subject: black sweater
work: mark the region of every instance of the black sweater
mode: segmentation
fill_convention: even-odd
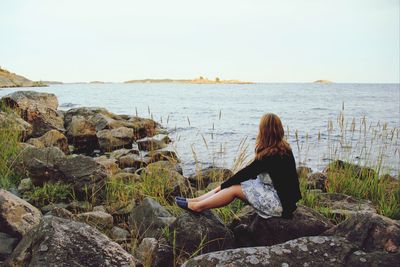
[[[283,218],[292,218],[292,213],[297,207],[296,202],[302,198],[299,186],[299,182],[296,167],[295,160],[292,152],[290,150],[289,154],[281,155],[265,156],[259,160],[255,160],[247,166],[222,183],[221,186],[221,190],[232,185],[238,184],[249,179],[256,179],[258,174],[265,172],[267,172],[271,178],[273,185],[276,190],[281,202],[283,210],[282,215]]]

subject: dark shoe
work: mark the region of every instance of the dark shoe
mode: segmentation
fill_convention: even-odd
[[[175,200],[186,201],[186,198],[184,197],[177,196],[176,195]]]
[[[177,205],[183,209],[184,209],[195,214],[200,214],[200,212],[195,211],[189,208],[188,206],[188,202],[185,200],[178,200],[177,198],[176,203]]]

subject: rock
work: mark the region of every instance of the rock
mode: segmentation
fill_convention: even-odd
[[[105,156],[101,156],[99,157],[93,158],[94,160],[105,168],[107,175],[111,176],[112,175],[118,173],[120,170],[119,166],[116,159],[110,158],[110,159]]]
[[[15,247],[18,243],[18,238],[13,237],[5,233],[0,232],[0,260],[5,260],[12,252]]]
[[[103,130],[99,131],[96,133],[98,140],[100,148],[103,151],[109,151],[107,152],[120,148],[128,148],[132,147],[133,139],[133,129],[132,129],[125,127],[120,127],[115,129],[107,130]]]
[[[307,177],[307,175],[312,173],[312,169],[308,167],[304,166],[300,166],[298,167],[297,168],[297,173],[299,178],[306,177]]]
[[[280,266],[284,267],[293,266],[320,266],[339,267],[343,266],[349,256],[357,247],[349,242],[346,239],[339,237],[313,236],[311,237],[304,237],[288,241],[284,243],[271,246],[251,247],[240,248],[214,252],[198,256],[191,259],[184,263],[181,267],[204,266],[210,267],[215,266],[230,266],[234,267],[245,266]]]
[[[154,136],[159,129],[160,125],[153,120],[144,118],[136,117],[132,117],[128,120],[131,124],[130,128],[133,128],[134,132],[134,140],[136,140],[149,136]]]
[[[182,167],[177,163],[172,162],[168,161],[158,161],[156,162],[150,163],[147,167],[147,169],[152,170],[169,169],[177,172],[182,175],[183,173]]]
[[[113,227],[113,217],[109,214],[105,212],[101,211],[91,211],[93,212],[89,212],[78,214],[75,216],[78,221],[84,222],[96,228],[101,231],[104,231]]]
[[[212,211],[208,210],[203,212],[200,214],[196,214],[189,212],[185,212],[176,219],[169,227],[169,232],[172,233],[175,231],[174,235],[169,237],[169,244],[175,244],[176,248],[183,253],[190,255],[198,249],[200,254],[225,249],[233,248],[234,244],[234,238],[233,234]]]
[[[237,247],[252,246],[262,246],[279,244],[296,238],[307,236],[317,236],[333,226],[333,224],[326,218],[314,210],[303,205],[299,205],[293,214],[293,219],[287,219],[275,217],[264,219],[257,214],[252,207],[247,207],[245,212],[244,210],[238,219],[234,219],[230,226],[234,233]]]
[[[367,267],[374,266],[385,267],[389,267],[398,266],[400,261],[400,253],[390,253],[383,251],[376,251],[368,253],[361,250],[357,250],[350,255],[346,262],[346,267]]]
[[[54,146],[57,147],[66,154],[70,154],[69,150],[68,141],[65,135],[60,132],[56,130],[51,130],[47,132],[42,136],[37,138],[32,138],[27,141],[27,143],[34,145],[34,146],[39,148],[50,147]]]
[[[159,134],[152,137],[147,137],[140,139],[136,141],[140,150],[148,151],[152,151],[166,147],[169,142],[171,142],[171,141],[168,136],[163,134]]]
[[[136,258],[141,262],[143,266],[161,267],[165,267],[174,266],[174,261],[173,263],[174,257],[173,252],[171,246],[168,245],[164,239],[157,240],[154,238],[144,238],[137,249],[136,248],[135,254]]]
[[[94,150],[99,148],[98,139],[96,133],[96,128],[94,124],[82,116],[74,116],[68,124],[67,131],[68,142],[74,146],[74,152],[79,153],[92,153]]]
[[[310,189],[319,189],[323,191],[324,192],[326,192],[326,185],[327,177],[324,173],[318,172],[314,173],[309,173],[307,176],[307,188]]]
[[[69,211],[67,209],[55,206],[53,206],[53,207],[50,211],[45,214],[47,216],[51,215],[54,216],[66,219],[75,219],[75,215]]]
[[[119,167],[122,169],[127,167],[134,168],[138,169],[142,167],[146,167],[149,163],[149,158],[138,156],[140,155],[133,154],[129,154],[125,156],[121,156],[118,160]]]
[[[400,252],[400,224],[394,220],[391,219],[384,216],[373,213],[356,213],[346,220],[322,233],[325,235],[329,235],[342,236],[359,246],[363,250],[368,252],[376,250],[386,250],[389,252]]]
[[[352,163],[346,162],[339,160],[335,160],[327,165],[324,171],[326,173],[342,172],[348,175],[354,176],[360,179],[364,179],[373,178],[376,174],[374,170],[368,167],[362,167],[358,165]]]
[[[11,235],[20,238],[23,236],[33,228],[39,224],[40,219],[42,215],[40,211],[26,201],[18,197],[3,189],[0,189],[0,221],[1,231]]]
[[[115,242],[120,243],[126,242],[129,240],[130,236],[130,235],[129,231],[126,230],[119,227],[113,226],[115,227],[112,227],[110,236]]]
[[[218,181],[222,182],[232,176],[233,176],[233,172],[231,170],[223,168],[217,167],[210,167],[203,169],[199,172],[189,177],[189,180],[192,186],[198,189],[205,189],[208,185],[209,183]]]
[[[97,203],[102,200],[103,196],[104,188],[105,181],[107,177],[104,167],[96,162],[90,157],[79,155],[78,156],[72,157],[58,163],[54,166],[62,175],[59,179],[63,182],[72,185],[74,192],[76,196],[79,200],[86,200],[88,199],[95,203]]]
[[[107,212],[104,206],[102,205],[97,206],[93,207],[93,211],[96,211]]]
[[[23,192],[30,191],[33,187],[33,186],[32,182],[30,178],[25,178],[21,180],[19,185],[18,187],[18,191],[21,193],[25,193]]]
[[[133,149],[129,149],[123,148],[121,149],[115,150],[110,153],[110,158],[114,158],[118,160],[120,158],[123,156],[128,156],[126,155],[134,154],[139,155],[139,150]]]
[[[177,153],[176,155],[175,151],[165,148],[164,149],[149,151],[147,155],[146,156],[150,158],[150,162],[167,161],[174,163],[179,163],[180,161],[178,158]]]
[[[4,266],[135,266],[137,260],[119,245],[94,228],[86,224],[53,216],[44,216],[37,228],[25,235],[6,262]]]
[[[141,204],[134,208],[130,215],[129,222],[131,228],[135,229],[139,232],[140,236],[147,237],[157,237],[161,234],[161,230],[165,227],[170,225],[176,218],[171,215],[166,209],[157,202],[151,198],[146,197]]]
[[[346,195],[341,193],[320,193],[316,194],[317,202],[321,205],[329,208],[331,213],[336,216],[341,218],[345,218],[350,215],[356,213],[364,213],[369,212],[376,213],[376,210],[373,205],[371,201],[367,200],[357,199],[351,196]]]
[[[19,132],[20,136],[21,136],[21,140],[26,140],[32,136],[32,133],[33,129],[32,125],[22,119],[15,114],[13,113],[7,113],[0,111],[0,126],[1,128],[5,128],[14,127],[15,131]]]
[[[63,132],[65,132],[63,120],[56,111],[58,104],[58,100],[54,94],[45,93],[41,93],[33,91],[18,91],[7,95],[2,98],[6,106],[13,109],[26,121],[31,124],[33,128],[32,133],[33,137],[38,137],[53,129]]]
[[[113,180],[128,182],[139,182],[141,180],[140,176],[134,173],[131,173],[121,172],[112,176],[110,179]]]

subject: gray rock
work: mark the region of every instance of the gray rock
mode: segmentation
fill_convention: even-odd
[[[386,267],[391,267],[398,266],[400,262],[400,252],[394,253],[389,253],[385,251],[376,251],[367,253],[361,250],[357,250],[350,255],[346,262],[345,266],[348,267]]]
[[[132,154],[127,154],[129,155],[121,156],[118,160],[118,164],[121,169],[126,168],[134,168],[138,169],[142,167],[146,167],[149,163],[150,162],[149,158],[138,156],[140,155]]]
[[[150,197],[145,198],[141,204],[134,208],[130,216],[129,221],[131,228],[137,230],[140,236],[147,237],[159,237],[162,229],[174,222],[176,218],[171,215],[166,209],[157,202]]]
[[[89,212],[78,214],[74,217],[79,221],[84,222],[94,227],[103,232],[112,228],[113,226],[113,217],[109,214],[105,212],[101,211],[93,211]]]
[[[230,266],[234,267],[255,266],[280,266],[284,267],[293,266],[320,266],[339,267],[343,266],[347,257],[358,248],[344,238],[339,237],[313,236],[311,237],[304,237],[288,241],[284,243],[271,246],[251,247],[240,248],[214,252],[198,256],[185,262],[181,267],[208,266],[206,267],[219,266]]]
[[[0,260],[5,260],[12,252],[15,247],[18,243],[18,238],[14,237],[11,236],[5,233],[0,232]]]
[[[110,153],[110,158],[114,158],[118,160],[120,157],[125,156],[130,154],[134,154],[139,155],[139,150],[133,149],[122,148],[122,149],[115,150]]]
[[[233,234],[212,211],[208,210],[203,212],[200,214],[196,214],[184,211],[169,227],[169,232],[173,233],[175,230],[175,234],[169,237],[169,244],[175,244],[177,250],[184,254],[189,255],[198,250],[200,254],[220,250],[232,248],[234,247],[234,238]]]
[[[328,230],[323,233],[325,235],[329,235],[342,236],[346,238],[350,241],[356,244],[365,251],[384,250],[391,252],[400,252],[400,224],[396,221],[384,216],[373,213],[356,213],[346,220]]]
[[[33,228],[38,225],[42,216],[41,212],[36,208],[24,200],[3,189],[0,189],[0,225],[1,231],[16,237],[20,238],[30,231]]]
[[[375,213],[377,212],[375,208],[370,200],[357,199],[351,196],[340,193],[317,193],[316,195],[318,203],[323,206],[327,207],[331,210],[330,212],[334,215],[341,218],[345,218],[355,213]]]
[[[230,226],[234,233],[237,247],[274,245],[288,241],[297,238],[307,236],[314,236],[319,235],[334,225],[325,217],[312,209],[302,205],[298,205],[298,207],[293,214],[293,219],[287,219],[275,217],[264,219],[257,214],[252,207],[247,207],[245,212],[241,213],[240,217],[232,222]]]
[[[154,238],[144,238],[141,242],[139,246],[135,251],[135,256],[143,266],[162,267],[170,267],[175,266],[173,262],[174,258],[173,252],[171,246],[167,244],[165,240],[162,238],[158,240]]]
[[[121,148],[127,148],[132,147],[133,139],[133,129],[125,127],[114,128],[116,129],[107,130],[107,129],[99,131],[96,134],[98,139],[99,145],[101,150],[109,152],[116,149]]]
[[[108,158],[104,155],[99,157],[93,158],[94,160],[105,168],[107,174],[110,176],[119,172],[120,170],[118,163],[117,165],[117,160],[113,158]]]
[[[126,230],[119,227],[114,226],[111,230],[110,236],[115,242],[120,243],[126,242],[129,240],[130,236],[130,235],[129,231]]]
[[[49,216],[50,215],[66,219],[75,219],[75,215],[66,209],[55,205],[51,208],[52,209],[45,214],[47,216]]]
[[[175,151],[171,150],[171,149],[167,147],[162,149],[149,151],[146,156],[147,157],[150,159],[150,162],[167,161],[171,162],[176,164],[180,162],[180,161]]]
[[[96,211],[107,212],[104,206],[102,205],[97,206],[93,207],[93,211]]]
[[[233,176],[233,172],[231,170],[223,168],[217,167],[210,167],[203,169],[199,172],[189,177],[189,180],[192,186],[198,189],[205,189],[208,185],[209,183],[218,181],[222,182],[232,176]]]
[[[84,223],[52,216],[44,216],[37,228],[27,234],[24,237],[4,264],[6,266],[106,266],[135,266],[136,261],[133,256],[126,252],[122,247],[94,228]]]

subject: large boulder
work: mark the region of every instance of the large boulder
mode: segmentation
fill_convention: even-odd
[[[109,130],[107,129],[99,131],[96,134],[98,139],[99,145],[101,150],[109,152],[116,149],[121,148],[130,148],[132,147],[133,139],[133,129],[125,127],[118,127],[120,128],[116,128]]]
[[[400,262],[400,252],[394,253],[389,253],[385,251],[375,251],[367,253],[361,250],[358,250],[349,255],[345,265],[347,267],[385,267],[391,267],[398,266]]]
[[[169,232],[174,234],[169,237],[170,244],[174,244],[179,251],[184,254],[189,255],[197,251],[201,254],[214,251],[232,248],[234,247],[234,238],[233,234],[213,212],[209,210],[203,212],[200,214],[195,214],[191,212],[184,212],[169,226]]]
[[[288,219],[273,217],[266,219],[259,216],[252,207],[247,208],[245,213],[240,214],[240,217],[232,222],[230,226],[234,233],[236,242],[236,246],[240,247],[249,246],[260,246],[273,245],[285,242],[292,239],[307,236],[317,236],[333,226],[333,224],[328,219],[312,209],[302,205],[298,205],[298,207],[293,214],[293,219]]]
[[[36,92],[34,91],[18,91],[2,97],[2,100],[6,106],[13,109],[26,121],[31,124],[33,128],[32,134],[35,138],[41,136],[48,131],[54,129],[63,132],[65,131],[64,127],[64,123],[61,116],[57,113],[58,101],[54,94]]]
[[[80,266],[135,266],[136,262],[135,258],[127,252],[118,244],[112,241],[106,236],[94,228],[84,223],[52,216],[45,215],[36,229],[27,233],[4,264],[6,266]]]
[[[329,235],[342,236],[346,238],[350,241],[356,244],[365,251],[384,250],[391,252],[400,252],[400,226],[399,222],[378,214],[372,213],[358,213],[351,216],[351,217],[337,225],[329,229],[322,234]]]
[[[31,179],[32,183],[36,186],[40,186],[47,182],[61,182],[71,185],[77,198],[81,200],[92,200],[96,202],[101,200],[104,189],[104,185],[107,174],[105,168],[100,164],[96,162],[93,158],[81,155],[77,155],[66,157],[62,151],[55,147],[43,148],[42,149],[31,147],[27,147],[22,154],[21,161],[18,165],[23,167],[18,167],[18,169],[25,169]]]
[[[20,238],[26,234],[32,229],[39,224],[40,220],[42,216],[41,212],[36,208],[24,200],[3,189],[0,189],[0,227],[1,231],[16,237]]]
[[[16,131],[20,134],[21,140],[25,140],[32,136],[32,132],[33,130],[32,125],[22,119],[15,114],[13,113],[8,113],[1,111],[0,112],[0,127],[3,128],[12,128],[9,130],[13,130]]]
[[[160,125],[152,119],[142,118],[135,116],[130,118],[129,118],[128,122],[130,123],[130,128],[133,128],[134,132],[134,139],[136,140],[149,136],[153,136],[159,131]]]
[[[37,138],[31,138],[26,142],[39,148],[50,147],[54,146],[57,147],[66,154],[69,154],[68,140],[64,134],[56,130],[51,130],[47,132],[42,136]]]
[[[142,202],[142,203],[133,209],[130,215],[129,222],[131,228],[137,230],[140,236],[147,237],[158,237],[161,235],[162,229],[169,226],[176,218],[170,214],[167,210],[156,201],[150,197],[146,197]]]
[[[207,187],[210,183],[219,181],[221,182],[227,179],[233,175],[233,172],[230,170],[225,168],[215,167],[208,167],[194,174],[189,177],[189,180],[192,186],[198,189],[203,189]]]
[[[206,267],[221,266],[230,266],[234,267],[249,266],[280,266],[284,267],[295,266],[318,266],[341,267],[345,265],[347,258],[357,247],[344,238],[340,237],[313,236],[311,237],[304,237],[288,241],[284,243],[271,246],[250,247],[233,249],[214,252],[198,256],[191,259],[184,263],[181,267],[208,266]]]
[[[159,134],[152,137],[146,137],[136,141],[140,150],[151,151],[159,149],[161,149],[167,146],[167,144],[171,142],[171,141],[167,135],[161,134]]]
[[[96,134],[96,126],[86,118],[82,116],[77,115],[72,117],[70,122],[66,125],[69,125],[66,127],[68,140],[74,147],[74,151],[78,153],[92,153],[95,149],[99,148],[98,138]]]
[[[117,163],[117,160],[112,158],[108,158],[105,156],[102,156],[94,158],[95,161],[104,167],[108,175],[110,175],[110,176],[117,173],[121,171]]]

